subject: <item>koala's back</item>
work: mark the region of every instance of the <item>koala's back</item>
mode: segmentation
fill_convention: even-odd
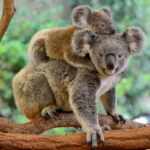
[[[56,28],[48,29],[44,29],[36,33],[32,38],[29,44],[28,51],[29,60],[34,63],[46,62],[50,59],[49,58],[59,59],[63,60],[64,58],[64,53],[66,53],[71,50],[71,45],[68,43],[71,43],[71,39],[73,34],[76,29],[74,26],[69,26],[71,27],[61,28]]]
[[[48,57],[49,56],[51,56],[51,58],[59,59],[63,59],[64,55],[65,50],[66,51],[70,51],[71,47],[69,43],[71,43],[71,39],[73,34],[75,30],[75,27],[71,26],[70,27],[62,28],[58,28],[50,30],[47,34],[46,45]],[[49,54],[50,52],[50,55]]]

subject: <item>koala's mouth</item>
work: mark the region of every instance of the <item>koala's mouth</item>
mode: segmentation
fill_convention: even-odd
[[[118,72],[119,68],[118,67],[115,69],[111,70],[105,69],[107,68],[102,68],[102,71],[104,75],[109,76],[116,74]]]

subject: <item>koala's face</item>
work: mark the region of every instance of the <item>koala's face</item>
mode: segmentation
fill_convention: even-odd
[[[80,29],[87,28],[87,29],[92,31],[93,32],[101,34],[110,34],[115,33],[116,29],[115,28],[114,22],[113,22],[111,10],[107,8],[102,9],[98,11],[92,11],[89,7],[85,5],[80,5],[82,6],[78,6],[75,8],[74,9],[72,13],[72,21],[75,26]]]
[[[89,23],[89,27],[91,30],[92,31],[99,34],[110,34],[115,33],[116,29],[115,30],[114,22],[113,22],[111,14],[108,14],[108,12],[106,12],[103,10],[99,11],[96,11],[92,13],[88,21]]]
[[[97,41],[93,44],[91,46],[89,50],[89,54],[91,59],[97,70],[101,75],[106,76],[117,74],[118,74],[124,71],[127,66],[128,62],[128,58],[130,55],[128,48],[128,44],[121,38],[116,34],[117,35],[109,36],[108,36],[102,39],[101,38],[97,39]]]
[[[111,35],[97,35],[93,34],[93,32],[86,30],[79,31],[75,33],[72,39],[72,44],[73,52],[77,55],[81,56],[82,57],[86,56],[88,54],[97,71],[98,71],[100,75],[107,76],[118,74],[124,71],[127,66],[128,59],[130,55],[138,52],[140,51],[137,50],[142,49],[144,39],[144,35],[141,29],[134,27],[127,29],[126,32],[122,33],[118,33]]]

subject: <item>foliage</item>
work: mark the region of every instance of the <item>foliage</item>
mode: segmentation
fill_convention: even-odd
[[[17,12],[11,23],[8,31],[4,39],[0,44],[0,104],[6,107],[0,107],[0,113],[1,113],[15,120],[23,122],[26,121],[18,113],[15,107],[13,98],[12,93],[11,82],[14,75],[26,64],[27,60],[27,48],[29,41],[34,33],[39,30],[45,28],[50,28],[58,26],[65,26],[71,23],[70,20],[71,9],[75,6],[79,4],[90,4],[93,8],[98,9],[104,6],[108,6],[112,8],[116,24],[118,31],[123,31],[129,26],[135,25],[142,27],[146,34],[146,45],[144,50],[144,54],[136,57],[130,61],[129,65],[129,69],[124,76],[125,77],[120,83],[117,87],[117,90],[119,102],[119,112],[124,114],[128,117],[131,117],[140,113],[144,111],[147,111],[145,105],[141,99],[150,99],[150,72],[149,74],[150,67],[149,63],[150,57],[150,52],[148,49],[150,46],[148,42],[150,39],[150,30],[149,26],[150,24],[149,20],[150,12],[150,0],[117,0],[119,1],[111,0],[75,0],[71,1],[63,0],[59,1],[59,3],[51,0],[42,0],[26,2],[24,0],[16,1],[17,5]],[[147,100],[146,104],[150,104]]]

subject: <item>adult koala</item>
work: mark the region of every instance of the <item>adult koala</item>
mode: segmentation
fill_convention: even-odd
[[[41,115],[45,116],[47,114],[51,117],[53,117],[53,113],[57,109],[61,109],[65,111],[73,111],[77,119],[86,133],[87,141],[91,143],[93,147],[97,146],[97,138],[99,137],[101,141],[104,141],[102,130],[98,122],[98,116],[96,110],[96,97],[102,100],[107,113],[114,117],[114,119],[119,120],[120,118],[115,109],[116,105],[115,94],[115,84],[118,82],[120,74],[124,71],[127,66],[127,62],[130,55],[135,53],[142,48],[143,42],[143,32],[138,28],[133,27],[128,29],[123,33],[117,33],[113,35],[105,36],[99,36],[95,37],[92,32],[85,30],[80,31],[74,34],[72,41],[73,49],[76,54],[80,56],[88,55],[95,67],[95,71],[90,70],[82,68],[77,68],[73,67],[62,60],[57,60],[51,59],[49,62],[41,64],[35,68],[30,65],[27,66],[23,69],[14,77],[13,82],[13,90],[17,106],[27,117],[31,119]]]

